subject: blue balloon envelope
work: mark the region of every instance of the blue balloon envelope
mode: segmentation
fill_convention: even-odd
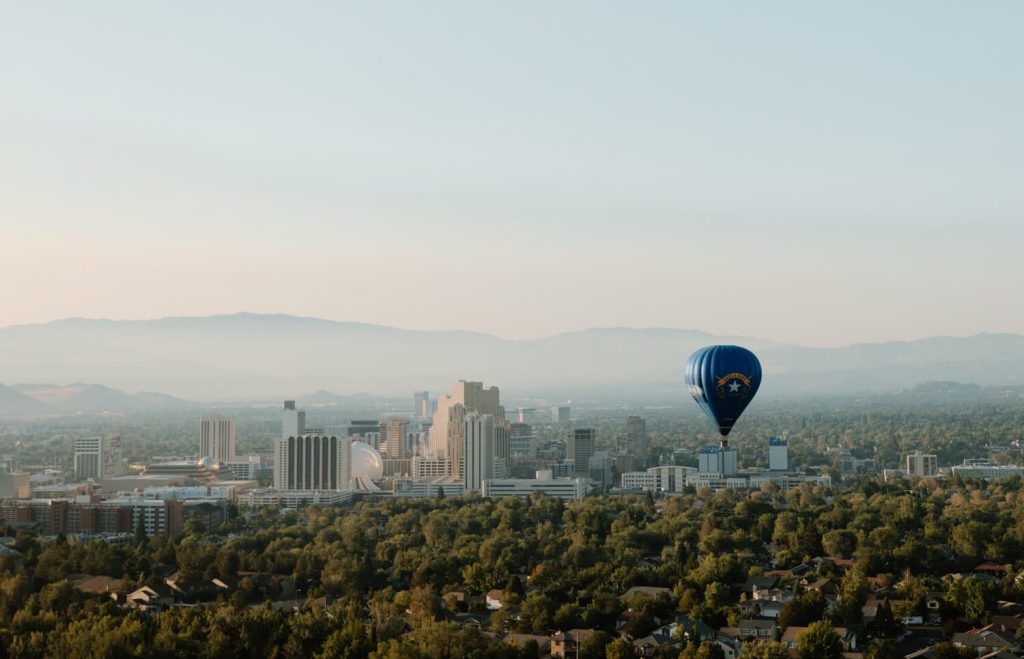
[[[722,436],[727,436],[742,413],[754,397],[761,383],[762,373],[760,362],[752,352],[742,347],[729,345],[717,345],[699,349],[691,355],[686,364],[685,379],[690,393],[711,420],[715,422]]]

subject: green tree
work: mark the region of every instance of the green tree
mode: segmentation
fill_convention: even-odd
[[[810,624],[808,628],[797,636],[797,649],[800,659],[842,659],[843,648],[841,640],[829,621],[819,621]]]
[[[900,626],[895,619],[890,604],[888,600],[883,600],[878,606],[875,617],[871,624],[871,628],[877,636],[885,638],[891,638],[896,636],[900,630]]]
[[[618,637],[609,643],[605,648],[605,655],[606,659],[635,659],[636,653],[634,646],[626,638]]]
[[[801,592],[784,605],[779,614],[779,623],[782,628],[793,626],[806,626],[823,618],[826,610],[827,604],[820,592],[815,590]]]
[[[868,659],[902,659],[903,653],[899,652],[896,641],[892,639],[878,639],[871,643],[865,656]]]
[[[932,659],[975,659],[978,655],[970,649],[954,645],[951,643],[936,643],[932,648]]]
[[[597,631],[586,638],[580,643],[578,655],[581,659],[603,659],[606,655],[605,650],[607,646],[612,640],[609,634],[603,631]]]
[[[838,597],[838,612],[843,621],[849,624],[855,624],[861,622],[863,615],[862,608],[866,602],[870,590],[862,568],[858,566],[847,571],[841,579]]]
[[[822,545],[825,552],[830,556],[836,558],[850,558],[856,549],[857,543],[856,534],[845,529],[827,531],[822,537]]]
[[[985,614],[992,589],[974,577],[967,577],[955,580],[949,585],[947,592],[947,598],[962,614],[965,619],[972,621],[979,621]]]
[[[704,641],[699,646],[696,655],[696,659],[725,659],[725,655],[724,652],[717,642],[710,641]]]
[[[774,641],[755,641],[742,644],[741,659],[790,659],[790,655],[788,649],[784,644]]]

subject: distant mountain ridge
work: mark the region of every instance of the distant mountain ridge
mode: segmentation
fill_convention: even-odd
[[[99,384],[76,383],[69,385],[22,383],[11,386],[0,385],[0,415],[32,415],[82,413],[117,412],[182,409],[193,407],[193,403],[160,393],[146,392],[132,394]]]
[[[739,343],[757,352],[766,370],[762,396],[892,391],[931,381],[973,382],[982,385],[1024,384],[1024,335],[982,334],[971,337],[937,337],[919,340],[855,345],[839,348],[808,348],[752,338],[723,337],[696,330],[665,328],[595,328],[538,339],[509,340],[478,332],[406,330],[392,327],[285,315],[244,313],[202,317],[180,317],[135,321],[72,319],[0,328],[0,382],[101,382],[116,389],[168,391],[178,396],[218,400],[277,395],[288,391],[365,392],[374,395],[404,395],[416,389],[446,392],[457,378],[485,380],[522,395],[629,398],[634,401],[652,395],[676,396],[682,393],[681,372],[687,356],[696,348],[713,343]]]

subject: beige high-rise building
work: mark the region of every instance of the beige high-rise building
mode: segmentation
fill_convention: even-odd
[[[429,433],[429,449],[434,456],[449,459],[453,476],[460,478],[464,476],[465,458],[465,421],[467,414],[492,415],[496,427],[505,441],[502,446],[507,445],[508,430],[509,424],[505,418],[504,409],[500,404],[500,395],[499,388],[495,386],[484,386],[482,382],[460,380],[455,383],[453,393],[439,397]]]
[[[219,463],[235,460],[236,432],[236,424],[234,418],[213,415],[201,417],[199,421],[199,446],[198,457],[201,459],[205,457],[211,457]]]
[[[409,424],[406,419],[393,419],[382,419],[379,424],[380,430],[380,452],[382,457],[390,459],[404,459],[412,456],[409,450],[407,437]]]
[[[496,420],[504,419],[504,410],[500,406],[500,397],[499,388],[495,386],[484,386],[482,382],[460,380],[455,383],[453,395],[454,401],[463,405],[469,410],[482,415],[487,414],[494,416]]]

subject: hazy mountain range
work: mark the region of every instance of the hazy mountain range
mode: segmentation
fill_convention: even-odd
[[[125,412],[147,410],[169,410],[195,407],[197,404],[152,391],[133,394],[98,384],[75,383],[70,385],[38,384],[18,384],[10,386],[0,384],[0,415],[22,414],[26,415],[114,412]]]
[[[0,388],[0,407],[91,411],[118,400],[121,408],[172,407],[188,403],[158,394],[129,394],[124,391],[160,391],[180,397],[205,400],[226,400],[261,397],[271,399],[316,390],[326,403],[335,391],[405,396],[420,388],[443,393],[460,377],[494,383],[514,395],[552,398],[623,397],[632,400],[682,396],[681,373],[685,360],[695,348],[714,343],[738,343],[757,352],[766,372],[762,395],[773,396],[890,391],[929,381],[946,380],[991,385],[1024,385],[1024,335],[984,334],[966,338],[938,337],[913,341],[855,345],[831,349],[780,344],[753,338],[720,337],[694,330],[659,328],[598,328],[530,340],[510,340],[468,331],[415,331],[375,325],[290,316],[242,314],[204,317],[180,317],[141,321],[73,319],[0,328],[0,383],[98,382],[104,385],[20,385]]]

